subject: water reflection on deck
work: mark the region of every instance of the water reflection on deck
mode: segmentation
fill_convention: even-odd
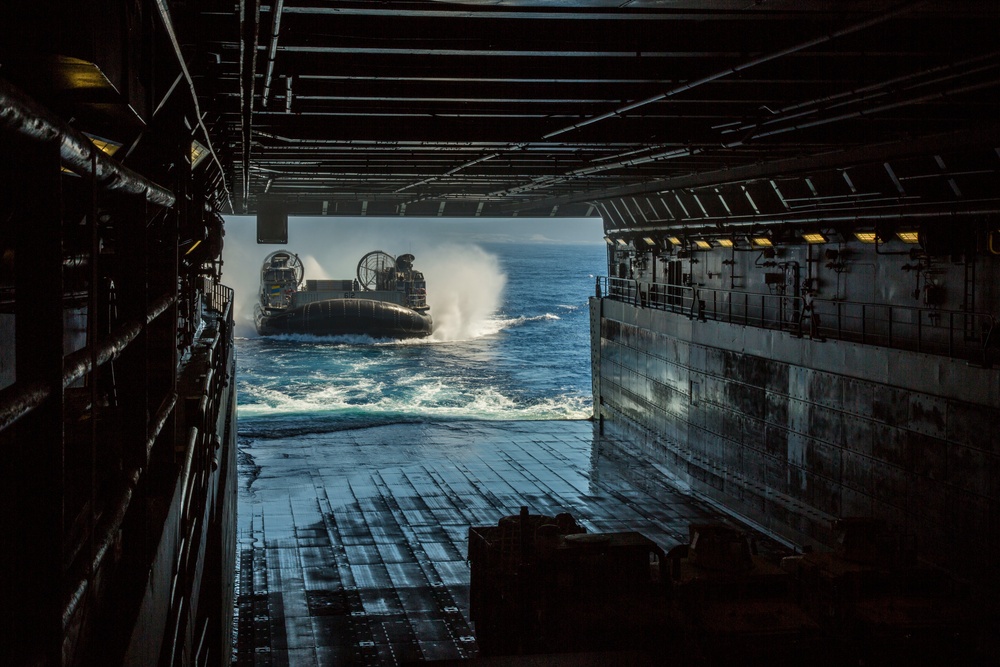
[[[475,657],[478,651],[469,619],[467,537],[469,525],[493,525],[502,516],[516,514],[522,505],[540,514],[572,513],[590,532],[640,531],[666,549],[688,540],[688,523],[720,518],[712,508],[668,486],[649,463],[613,454],[619,443],[599,434],[589,421],[463,422],[382,426],[347,431],[240,443],[240,551],[238,657],[239,665],[388,665]]]

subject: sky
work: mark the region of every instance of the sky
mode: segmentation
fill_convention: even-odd
[[[473,218],[341,217],[289,217],[289,245],[296,245],[295,234],[299,232],[308,237],[328,229],[332,235],[369,237],[373,235],[399,242],[432,238],[439,242],[462,243],[522,243],[597,244],[604,243],[601,218]],[[233,235],[254,234],[256,217],[252,216],[226,216],[226,232]]]

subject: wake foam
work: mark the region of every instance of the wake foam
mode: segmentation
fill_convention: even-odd
[[[551,313],[546,313],[541,315],[533,316],[501,317],[495,317],[485,323],[482,329],[481,335],[494,335],[501,331],[516,328],[528,324],[536,322],[555,321],[562,319],[559,316]]]
[[[327,385],[298,399],[281,390],[256,386],[241,386],[240,390],[246,402],[237,408],[240,421],[265,422],[297,417],[370,419],[382,423],[444,419],[483,420],[548,420],[585,419],[591,416],[591,403],[589,397],[574,395],[555,396],[529,402],[510,397],[495,388],[482,389],[471,395],[463,388],[440,381],[412,381],[413,390],[401,395],[385,395],[385,386],[359,376],[355,378],[357,385],[353,387]]]
[[[325,336],[312,334],[280,334],[267,337],[273,340],[287,342],[313,344],[319,346],[349,346],[395,344],[402,342],[401,340],[389,338],[376,338],[366,335],[360,335],[350,334]]]

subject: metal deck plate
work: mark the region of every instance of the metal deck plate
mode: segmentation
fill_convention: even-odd
[[[689,523],[720,519],[714,509],[668,486],[647,462],[617,453],[630,447],[599,434],[589,421],[465,422],[386,426],[290,438],[253,440],[241,442],[240,555],[237,656],[238,665],[390,665],[476,657],[474,630],[468,617],[467,527],[491,524],[526,505],[533,514],[569,512],[591,532],[640,531],[666,549],[687,540]]]

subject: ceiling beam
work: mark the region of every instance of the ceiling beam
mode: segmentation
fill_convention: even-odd
[[[736,74],[742,71],[834,40],[880,24],[913,10],[922,5],[927,4],[928,0],[917,0],[894,10],[847,26],[843,28],[749,60],[732,67],[721,70],[687,83],[675,87],[663,93],[641,100],[633,102],[619,108],[560,129],[545,135],[545,139],[578,129],[584,126],[620,116],[652,103],[659,101],[721,78]]]
[[[549,7],[534,9],[515,9],[484,5],[471,10],[445,9],[416,9],[400,7],[387,7],[382,3],[367,2],[356,6],[298,6],[285,8],[288,13],[307,15],[381,17],[386,18],[454,20],[458,19],[535,21],[630,21],[634,22],[705,21],[760,21],[782,19],[801,19],[802,13],[764,10],[674,10],[658,8],[652,10],[634,9],[626,12],[616,11],[613,6],[603,10],[590,7],[569,6],[562,10]],[[835,7],[831,6],[828,13],[842,16]]]
[[[243,213],[247,212],[250,187],[250,171],[253,113],[254,89],[256,74],[256,59],[258,47],[260,14],[260,0],[240,0],[241,39],[240,44],[240,71],[241,85],[240,89],[242,164],[242,177],[243,181],[242,198]]]
[[[268,53],[268,58],[261,103],[263,107],[267,107],[269,99],[269,95],[278,43],[284,0],[276,0],[273,14],[271,38]]]
[[[694,173],[632,185],[557,197],[540,198],[535,205],[544,206],[606,200],[632,196],[650,195],[677,190],[716,186],[798,174],[829,169],[845,168],[870,163],[916,157],[930,153],[951,153],[985,145],[1000,146],[1000,124],[983,124],[972,129],[896,142],[865,145],[843,150],[752,164],[712,171]]]

